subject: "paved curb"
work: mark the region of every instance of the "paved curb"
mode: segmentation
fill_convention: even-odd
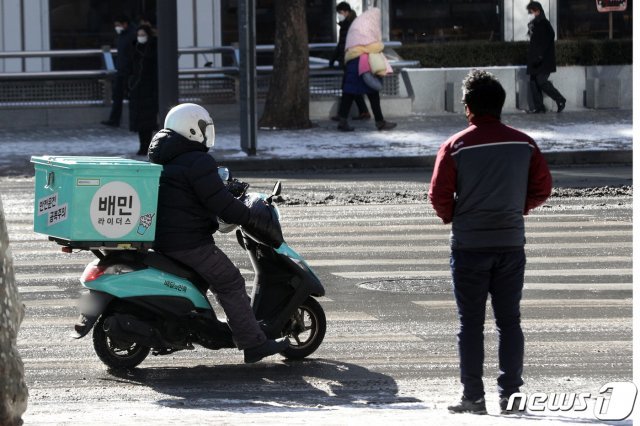
[[[435,162],[435,156],[427,156],[421,157],[409,156],[407,157],[373,157],[351,158],[322,158],[300,159],[256,159],[252,158],[238,159],[231,159],[217,158],[219,164],[227,166],[235,171],[263,171],[337,169],[397,168],[432,168]],[[561,165],[631,165],[633,156],[631,150],[623,150],[619,151],[593,151],[553,152],[544,154],[548,164],[556,166]]]

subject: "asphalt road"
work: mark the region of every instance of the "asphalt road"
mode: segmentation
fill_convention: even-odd
[[[482,424],[474,416],[449,416],[445,407],[459,396],[456,338],[457,320],[449,282],[448,259],[448,227],[441,224],[424,200],[429,173],[415,170],[380,170],[279,175],[248,173],[236,176],[251,182],[255,189],[267,191],[277,177],[282,177],[284,189],[281,207],[284,234],[289,244],[306,257],[326,286],[327,296],[320,299],[329,320],[324,344],[305,362],[288,362],[276,356],[254,365],[243,365],[241,354],[234,350],[210,351],[200,348],[163,357],[150,357],[134,370],[122,373],[107,370],[95,356],[90,339],[72,340],[68,336],[77,315],[75,307],[81,289],[77,280],[91,253],[64,254],[42,235],[32,233],[33,180],[29,178],[0,178],[1,195],[9,225],[16,275],[27,311],[18,339],[30,392],[26,424],[179,424],[188,420],[203,424],[300,424],[419,423],[430,419],[442,424]],[[632,380],[632,208],[630,167],[554,169],[556,195],[527,218],[528,262],[522,311],[526,343],[524,392],[597,392],[605,382]],[[487,316],[485,381],[490,414],[498,413],[495,389],[497,341],[489,307]],[[251,265],[231,235],[216,237],[218,242],[251,282]],[[565,424],[594,418],[590,413],[556,413],[530,415],[532,424],[549,423]],[[493,416],[489,424],[507,424]],[[572,190],[568,187],[601,189]]]

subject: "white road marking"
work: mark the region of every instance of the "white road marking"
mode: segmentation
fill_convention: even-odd
[[[355,279],[359,279],[420,278],[450,278],[450,271],[429,271],[423,270],[421,271],[370,271],[348,272],[334,272],[333,275],[344,278]],[[564,269],[552,270],[525,270],[525,277],[535,277],[558,276],[568,277],[571,276],[575,277],[580,276],[630,276],[634,272],[630,267],[623,269],[586,269],[568,270]]]

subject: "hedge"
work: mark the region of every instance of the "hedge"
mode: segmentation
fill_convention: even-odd
[[[408,60],[419,60],[422,67],[436,68],[445,67],[500,66],[517,65],[525,65],[528,42],[477,42],[454,42],[405,45],[395,50],[402,58]],[[561,40],[556,42],[556,58],[558,66],[579,65],[583,66],[596,65],[609,65],[632,64],[632,39],[621,39],[619,40]]]

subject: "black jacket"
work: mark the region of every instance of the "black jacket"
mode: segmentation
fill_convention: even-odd
[[[556,71],[555,42],[555,33],[550,23],[543,14],[541,14],[529,23],[529,29],[530,41],[527,54],[527,74],[531,75],[544,74],[549,74]]]
[[[212,234],[218,229],[218,216],[228,223],[244,225],[249,221],[249,208],[235,198],[225,187],[217,172],[217,164],[204,145],[189,140],[169,129],[163,129],[155,135],[149,149],[149,158],[152,163],[163,165],[163,170],[161,174],[158,200],[157,221],[154,248],[165,252],[195,248],[213,242]]]
[[[134,42],[136,38],[136,32],[134,26],[128,25],[121,33],[117,35],[116,43],[117,53],[115,64],[116,69],[119,75],[125,76],[130,73],[131,61],[131,54]]]
[[[351,13],[343,21],[338,23],[339,27],[340,26],[338,43],[335,50],[334,54],[331,60],[332,63],[337,61],[340,66],[343,67],[344,63],[346,40],[348,32],[351,25],[357,16],[355,12],[351,11]]]
[[[158,108],[158,87],[157,64],[157,42],[155,37],[149,37],[148,43],[142,44],[136,42],[132,45],[131,62],[131,72],[128,79],[129,97],[130,102],[129,107],[129,125],[131,131],[135,131],[154,130],[158,128],[157,122]]]

